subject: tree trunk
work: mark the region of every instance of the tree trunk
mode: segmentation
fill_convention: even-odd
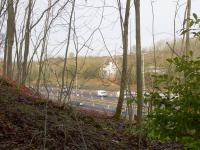
[[[7,32],[6,34],[5,41],[4,54],[3,68],[3,77],[6,77],[7,71]],[[7,31],[8,33],[8,30]]]
[[[44,51],[47,44],[47,40],[49,25],[49,21],[51,9],[49,9],[47,13],[45,22],[44,27],[44,33],[42,43],[42,47],[40,56],[39,65],[38,77],[36,87],[37,85],[37,91],[39,94],[39,92],[41,77],[43,69],[43,65],[44,65],[43,61]],[[48,7],[52,6],[51,5],[51,0],[49,0],[48,3]]]
[[[7,3],[8,18],[7,21],[7,32],[5,44],[5,52],[4,57],[5,55],[4,61],[5,59],[4,63],[5,63],[6,61],[6,65],[4,64],[5,66],[4,70],[4,72],[5,70],[4,75],[10,78],[12,78],[12,49],[14,41],[15,22],[15,17],[13,5],[13,0],[8,0]]]
[[[23,61],[22,63],[22,57],[23,59],[22,53],[24,42],[24,38],[22,38],[20,42],[19,40],[15,42],[18,42],[19,46],[16,50],[17,50],[17,75],[16,80],[17,78],[17,83],[20,84],[22,83],[22,68],[23,70],[22,65]],[[23,21],[24,19],[21,33],[21,37],[24,37],[25,31],[24,29],[26,25],[26,19],[27,11],[24,15]],[[17,34],[16,31],[15,34]],[[15,35],[16,37],[18,36],[16,35]]]
[[[135,5],[135,10],[136,26],[136,70],[137,86],[137,127],[139,128],[141,127],[142,117],[143,101],[143,95],[142,91],[143,89],[142,72],[142,68],[141,51],[141,38],[140,21],[140,0],[136,0],[134,1]]]
[[[30,29],[30,22],[32,10],[32,0],[29,0],[28,9],[28,15],[26,23],[25,36],[25,42],[24,57],[23,66],[22,71],[23,69],[22,74],[22,84],[25,84],[27,76],[27,64],[29,51],[30,35],[31,30]]]
[[[120,89],[120,93],[117,106],[115,115],[114,116],[115,119],[119,119],[121,115],[124,99],[124,91],[126,90],[127,86],[127,59],[128,43],[128,29],[129,23],[130,7],[130,0],[127,0],[126,6],[125,19],[123,27],[124,32],[122,37],[123,47],[123,58],[122,71],[121,78]]]
[[[75,5],[76,0],[73,0],[72,9],[70,15],[69,27],[68,32],[68,36],[65,55],[64,62],[64,64],[62,74],[62,78],[61,89],[58,101],[59,101],[60,105],[62,100],[63,94],[63,89],[65,82],[65,75],[67,63],[67,59],[69,47],[70,41],[71,32],[72,24],[72,19],[74,11]]]
[[[186,32],[186,44],[185,49],[186,47],[186,55],[188,55],[188,51],[190,50],[190,30],[189,32],[190,25],[189,18],[190,20],[191,10],[191,0],[187,0],[187,19],[186,24],[187,22],[186,26],[186,30],[188,30],[188,32]]]

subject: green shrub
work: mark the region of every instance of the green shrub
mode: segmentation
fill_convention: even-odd
[[[155,77],[156,83],[157,92],[151,93],[150,98],[153,104],[153,111],[149,115],[147,119],[146,126],[148,132],[148,137],[153,139],[166,140],[180,141],[185,145],[186,149],[200,149],[200,87],[200,57],[194,57],[191,51],[188,55],[179,56],[167,60],[172,68],[172,72],[170,73],[158,76]],[[191,26],[198,24],[200,21],[194,13],[194,21],[190,20],[192,22]],[[195,37],[200,37],[199,31],[198,34],[193,33]],[[183,30],[183,32],[189,32],[184,30]],[[160,91],[162,94],[161,96]]]
[[[150,95],[153,103],[153,111],[148,117],[149,137],[164,140],[179,140],[185,142],[186,137],[192,139],[198,145],[200,142],[195,140],[196,139],[200,139],[200,58],[193,59],[192,55],[188,56],[176,57],[167,61],[174,67],[176,74],[169,74],[163,75],[156,77],[157,89],[162,90],[162,95],[158,92],[153,93]],[[164,85],[164,87],[160,87]]]

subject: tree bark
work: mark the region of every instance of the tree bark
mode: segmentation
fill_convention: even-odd
[[[6,77],[7,71],[7,34],[6,32],[5,42],[4,51],[4,55],[3,68],[3,77]],[[8,33],[8,30],[7,31]]]
[[[32,11],[32,0],[29,0],[28,9],[28,15],[26,23],[25,36],[25,43],[24,56],[22,74],[22,84],[25,84],[27,75],[27,64],[29,51],[30,39],[30,31],[31,33],[30,27],[30,23]]]
[[[9,78],[12,78],[12,49],[14,41],[15,22],[15,17],[13,5],[13,0],[7,0],[7,9],[8,13],[7,26],[7,32],[5,44],[5,48],[4,61],[4,75]]]
[[[119,119],[121,115],[124,99],[124,91],[126,90],[127,86],[127,59],[128,43],[128,34],[129,24],[130,8],[130,0],[127,0],[126,7],[125,18],[123,28],[124,32],[122,37],[123,47],[123,58],[122,71],[121,78],[120,89],[120,93],[117,106],[115,115],[114,116],[115,119]]]
[[[137,127],[139,128],[141,127],[142,119],[143,100],[143,92],[142,94],[143,89],[142,72],[142,68],[141,51],[141,37],[140,20],[140,0],[135,0],[134,3],[135,3],[135,7],[136,29],[136,70],[137,86]]]

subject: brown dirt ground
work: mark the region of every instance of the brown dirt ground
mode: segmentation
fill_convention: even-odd
[[[76,110],[74,108],[66,107],[67,108],[60,107],[53,103],[42,99],[34,95],[30,90],[25,87],[18,87],[14,84],[5,80],[1,80],[0,85],[0,150],[7,150],[31,150],[44,149],[44,147],[49,150],[80,150],[84,149],[91,150],[132,150],[139,149],[138,144],[138,137],[134,135],[130,135],[125,132],[126,128],[126,121],[121,120],[117,121],[113,120],[109,115],[103,114],[96,111]],[[141,145],[140,149],[157,150],[178,149],[179,145],[175,143],[167,143],[163,144],[159,142],[151,143],[143,139]],[[45,124],[45,117],[46,115],[46,133],[44,132]]]

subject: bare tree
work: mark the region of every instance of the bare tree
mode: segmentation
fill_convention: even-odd
[[[113,116],[117,119],[119,119],[121,115],[123,103],[124,101],[124,90],[126,90],[127,86],[127,60],[128,44],[128,32],[129,26],[128,28],[129,23],[130,7],[130,0],[127,0],[126,5],[125,18],[123,26],[122,34],[123,50],[123,58],[122,71],[121,78],[120,89],[120,93],[117,106],[115,115]],[[119,1],[120,4],[118,5],[121,5],[121,2]],[[122,19],[121,16],[120,18]],[[120,7],[119,8],[120,10]],[[122,23],[122,20],[121,21]]]
[[[63,93],[63,89],[65,82],[65,75],[67,63],[67,59],[69,47],[70,41],[71,32],[72,22],[74,12],[75,4],[76,0],[73,0],[72,5],[70,16],[70,18],[68,32],[67,42],[65,55],[64,62],[64,64],[62,74],[62,81],[60,94],[59,99],[59,103],[61,103]]]
[[[26,22],[25,37],[25,42],[24,57],[23,64],[22,71],[23,69],[22,74],[22,84],[25,84],[27,73],[27,66],[28,58],[29,50],[30,40],[30,36],[31,32],[30,25],[32,10],[33,1],[31,0],[29,0],[28,7],[28,14]]]
[[[43,68],[43,58],[45,47],[47,44],[47,39],[49,26],[49,22],[51,9],[50,8],[47,12],[46,18],[44,26],[44,33],[42,41],[42,47],[40,56],[39,65],[38,77],[37,82],[37,92],[39,92],[39,88],[40,84],[41,76]],[[48,0],[48,7],[52,6],[51,5],[51,0]]]

